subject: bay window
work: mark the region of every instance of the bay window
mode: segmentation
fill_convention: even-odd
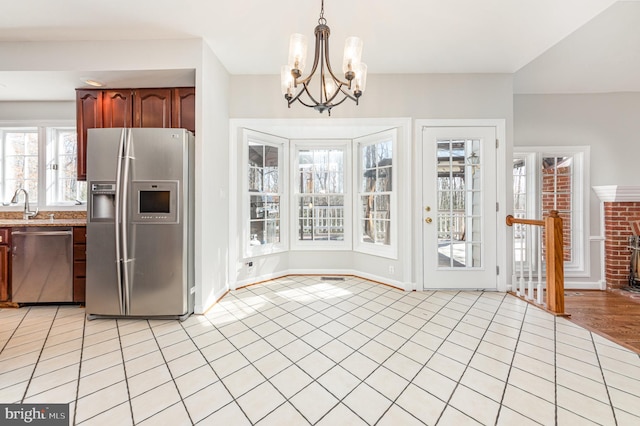
[[[356,139],[307,139],[289,140],[243,128],[242,164],[244,179],[243,222],[243,250],[245,258],[290,250],[351,250],[379,256],[397,259],[397,192],[394,166],[396,153],[397,130],[393,129]]]

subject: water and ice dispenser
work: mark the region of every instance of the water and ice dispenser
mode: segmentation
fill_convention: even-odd
[[[116,183],[91,183],[90,192],[91,213],[89,219],[91,221],[113,221],[115,218]]]

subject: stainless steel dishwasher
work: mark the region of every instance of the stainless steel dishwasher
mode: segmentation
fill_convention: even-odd
[[[18,303],[36,303],[73,302],[73,286],[72,227],[30,227],[14,228],[12,232],[12,301]]]

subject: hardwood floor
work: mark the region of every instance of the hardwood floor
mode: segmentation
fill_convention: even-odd
[[[640,354],[640,292],[634,292],[623,290],[595,291],[565,290],[565,312],[570,314],[570,320],[594,332],[610,339],[627,348]]]

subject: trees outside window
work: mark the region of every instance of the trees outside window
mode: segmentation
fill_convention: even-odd
[[[1,156],[0,163],[1,172],[0,191],[3,203],[8,203],[17,189],[22,188],[28,192],[30,203],[41,207],[72,205],[86,202],[86,182],[77,182],[77,152],[76,131],[74,127],[32,126],[28,127],[0,127]]]

